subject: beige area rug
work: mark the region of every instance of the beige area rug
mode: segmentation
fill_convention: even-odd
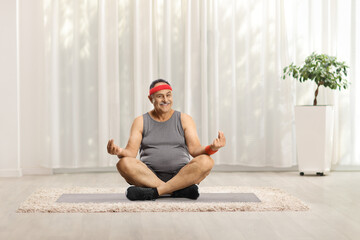
[[[100,194],[109,193],[125,193],[126,188],[86,188],[82,187],[60,188],[42,188],[33,193],[26,201],[21,204],[17,211],[19,213],[31,213],[35,212],[56,213],[79,213],[122,212],[225,212],[248,211],[305,211],[310,209],[303,202],[280,189],[264,187],[245,187],[230,186],[226,187],[199,187],[200,197],[202,193],[253,193],[261,202],[198,202],[197,200],[189,201],[188,199],[173,201],[140,201],[91,203],[87,202],[83,203],[65,203],[56,201],[64,194],[77,194],[81,193],[85,194],[94,193]]]

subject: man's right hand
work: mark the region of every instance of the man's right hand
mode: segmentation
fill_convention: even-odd
[[[118,146],[114,144],[114,140],[112,139],[110,140],[109,141],[107,146],[107,150],[109,154],[121,156],[123,151],[123,149]]]

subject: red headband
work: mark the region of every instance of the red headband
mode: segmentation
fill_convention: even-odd
[[[155,94],[154,93],[161,90],[166,89],[172,90],[171,86],[166,84],[162,84],[164,85],[160,85],[151,89],[150,88],[149,95]]]

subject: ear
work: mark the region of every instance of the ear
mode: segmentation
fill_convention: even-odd
[[[154,100],[151,94],[149,97],[148,95],[148,98],[153,105],[154,102]]]

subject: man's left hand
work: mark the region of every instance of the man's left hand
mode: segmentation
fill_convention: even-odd
[[[221,148],[225,146],[226,142],[226,139],[223,132],[222,131],[218,131],[218,136],[213,142],[210,146],[213,151],[216,151]]]

